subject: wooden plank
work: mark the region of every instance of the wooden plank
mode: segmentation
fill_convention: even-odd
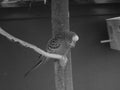
[[[51,4],[52,8],[52,26],[53,34],[54,36],[57,32],[61,31],[65,31],[68,30],[69,32],[69,4],[68,0],[52,0],[52,6]],[[73,90],[73,87],[72,74],[71,58],[71,52],[69,52],[68,57],[68,61],[66,66],[64,67],[61,66],[59,61],[58,61],[54,63],[55,69],[55,80],[56,90]]]
[[[116,17],[114,18],[110,18],[105,21],[107,21],[107,25],[109,37],[109,39],[110,41],[111,39],[110,44],[111,49],[120,50],[120,17]]]

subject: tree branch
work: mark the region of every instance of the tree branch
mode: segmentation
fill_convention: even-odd
[[[33,50],[39,54],[43,54],[41,55],[45,56],[49,58],[52,58],[61,60],[65,60],[65,62],[67,58],[57,54],[52,54],[48,53],[34,45],[24,41],[15,37],[8,33],[4,30],[1,28],[0,29],[0,34],[4,36],[11,41],[16,42],[25,47],[29,48]]]

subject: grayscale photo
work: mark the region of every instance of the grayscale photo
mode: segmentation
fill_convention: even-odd
[[[0,90],[119,90],[120,88],[120,26],[120,0],[0,0]]]

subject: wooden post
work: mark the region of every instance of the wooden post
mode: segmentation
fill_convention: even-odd
[[[106,20],[107,22],[108,31],[110,43],[110,47],[113,49],[118,50],[120,50],[120,17],[116,17],[114,18],[110,18]]]
[[[52,10],[52,25],[53,35],[57,34],[56,33],[56,32],[61,31],[63,31],[68,30],[69,32],[69,4],[68,0],[52,0],[52,6],[51,4]],[[69,57],[68,60],[67,64],[64,69],[62,66],[61,66],[59,61],[58,61],[54,63],[55,69],[55,78],[56,90],[73,90],[72,74],[71,59],[71,52],[69,52],[68,57]]]

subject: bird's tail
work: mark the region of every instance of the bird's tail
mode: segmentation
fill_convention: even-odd
[[[47,57],[43,56],[39,57],[40,59],[32,68],[25,73],[24,78],[25,78],[33,71],[37,69],[40,65],[45,63],[47,61]]]

